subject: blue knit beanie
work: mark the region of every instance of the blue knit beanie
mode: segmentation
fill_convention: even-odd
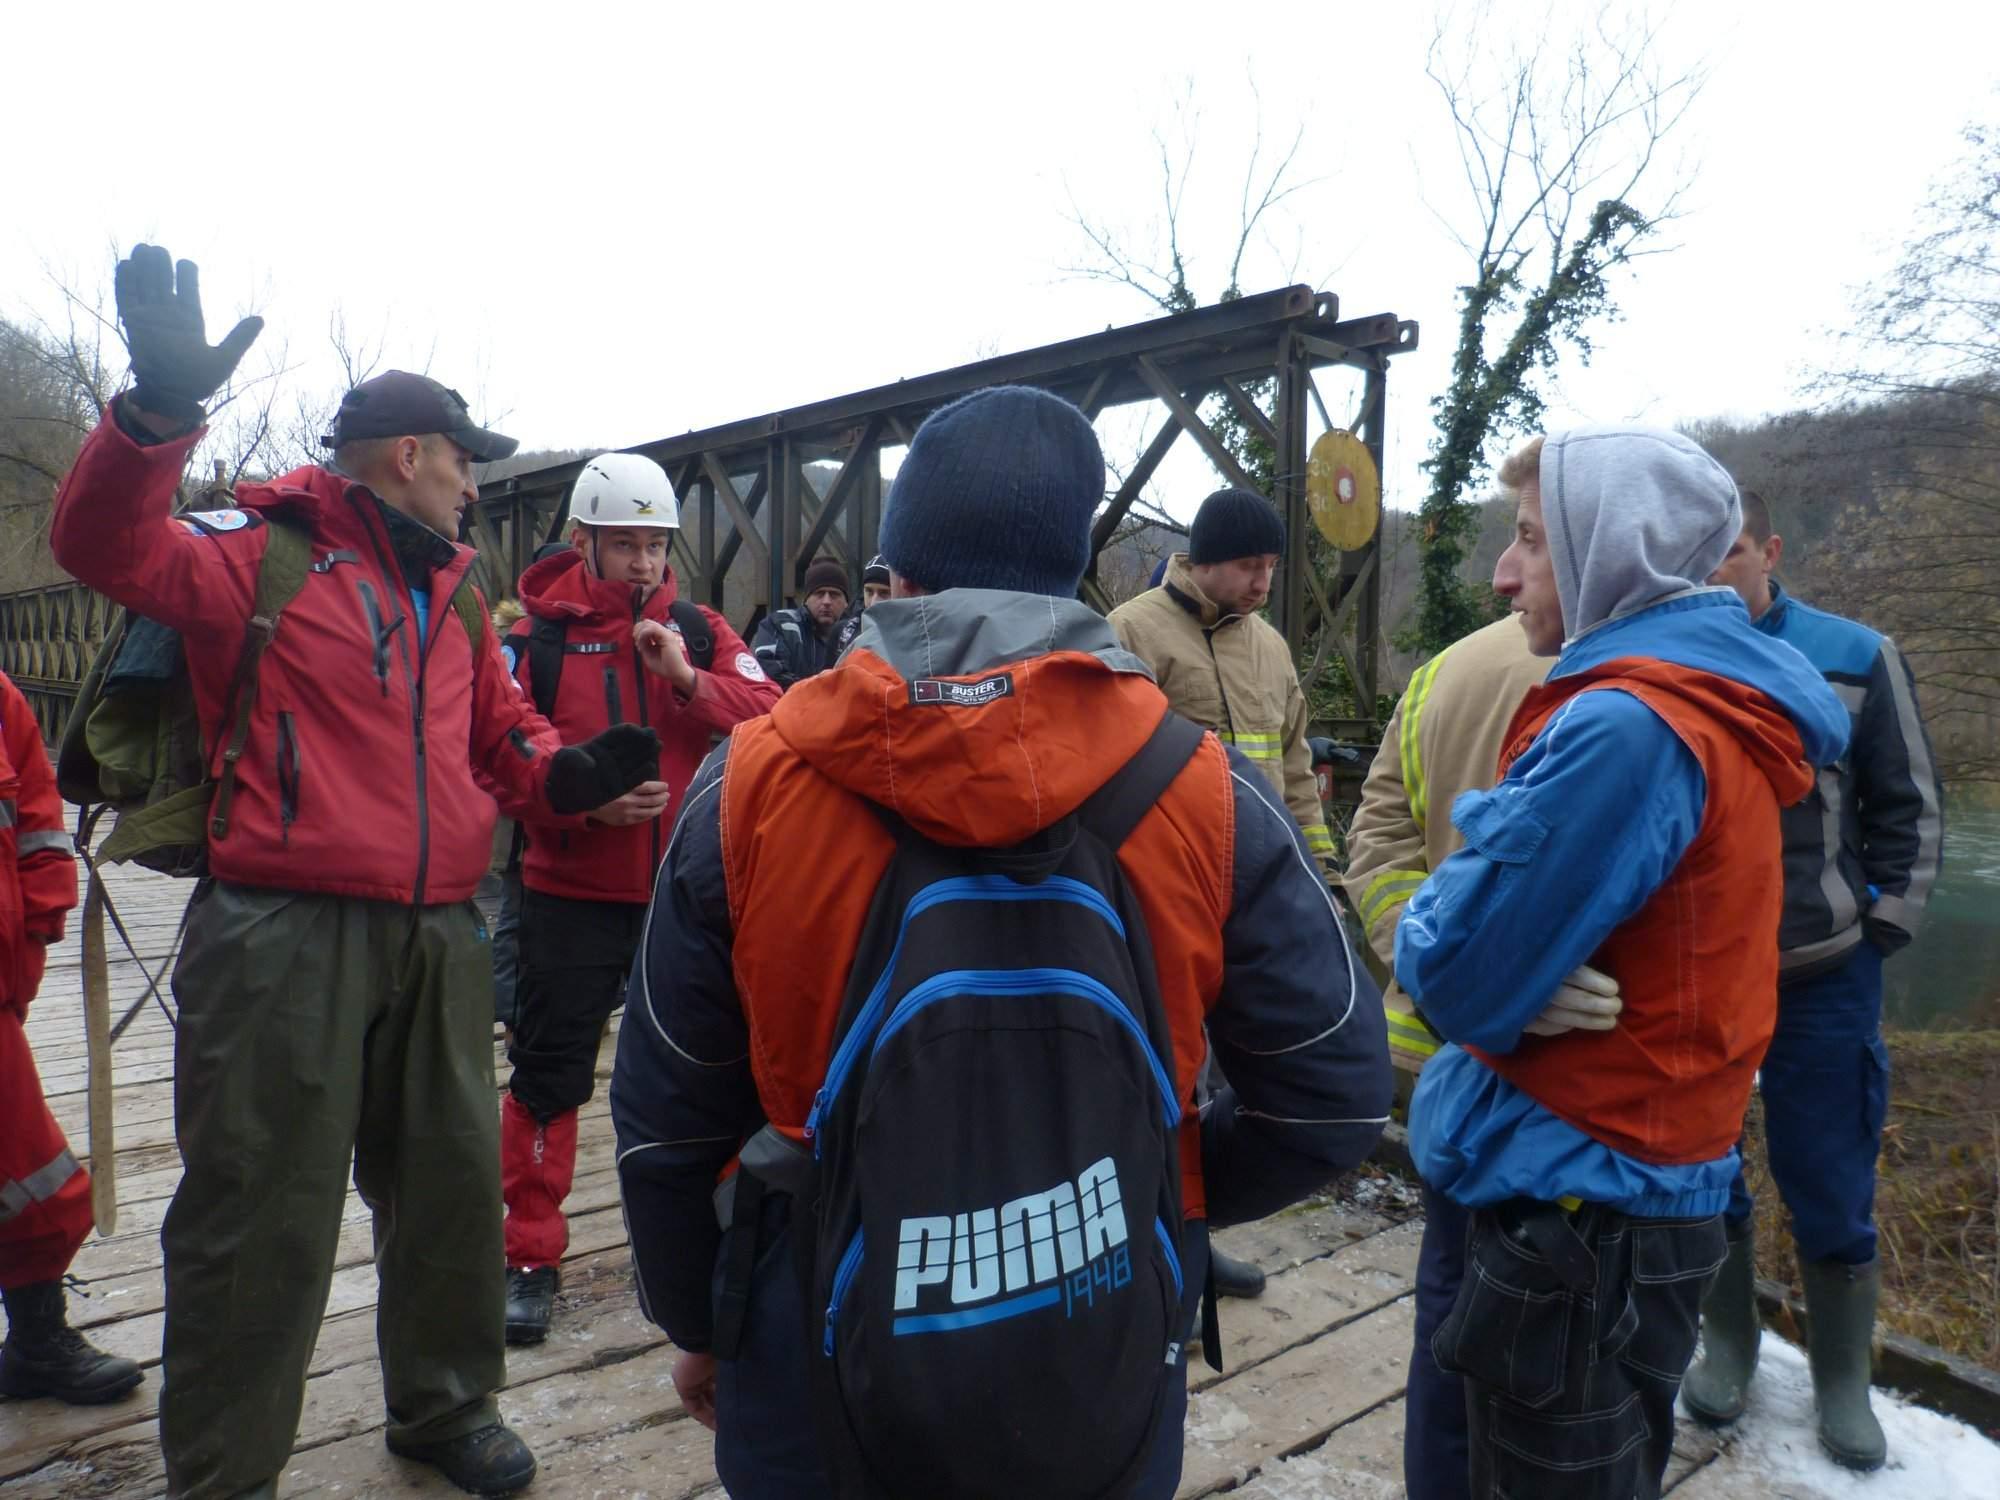
[[[880,552],[895,573],[930,592],[971,586],[1072,598],[1089,563],[1092,517],[1104,498],[1104,460],[1093,428],[1078,407],[1030,386],[981,389],[933,413],[919,428],[893,483],[880,529]]]
[[[1274,506],[1261,495],[1241,488],[1227,488],[1214,492],[1203,501],[1190,528],[1189,561],[1196,566],[1284,553],[1286,537],[1285,523]]]

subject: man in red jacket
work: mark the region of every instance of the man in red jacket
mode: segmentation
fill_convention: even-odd
[[[588,745],[565,748],[512,682],[490,626],[453,602],[473,555],[451,539],[476,492],[471,464],[511,454],[514,441],[478,427],[457,393],[424,377],[391,371],[349,391],[328,440],[333,462],[238,489],[239,508],[176,518],[175,490],[212,397],[262,326],[248,319],[213,349],[205,342],[194,265],[143,245],[118,267],[116,293],[136,380],[86,442],[56,498],[50,541],[58,562],[87,585],[180,633],[213,774],[239,721],[241,752],[211,807],[208,879],[197,889],[176,971],[175,1126],[185,1171],[164,1225],[165,1319],[160,1427],[169,1493],[182,1500],[271,1495],[290,1453],[339,1245],[349,1175],[373,1211],[387,1446],[479,1494],[508,1493],[532,1481],[534,1456],[500,1420],[493,1394],[503,1380],[501,1217],[487,935],[470,897],[490,861],[495,806],[474,771],[541,817],[658,800],[656,736],[622,724]],[[313,558],[302,588],[275,622],[253,615],[262,558],[277,525],[306,532]],[[236,670],[252,632],[270,636],[246,693]]]
[[[582,741],[618,723],[636,722],[661,736],[658,797],[577,820],[575,828],[531,830],[524,866],[517,1007],[509,1056],[514,1070],[502,1105],[501,1148],[507,1267],[506,1337],[511,1344],[538,1343],[547,1334],[568,1234],[562,1207],[574,1176],[578,1108],[592,1096],[599,1041],[608,1017],[621,1001],[654,879],[681,795],[716,737],[775,706],[781,692],[720,614],[678,599],[668,553],[679,505],[660,465],[636,454],[606,453],[587,463],[571,495],[572,548],[533,565],[519,582],[526,617],[510,631],[505,650],[524,689],[566,741]]]
[[[62,938],[65,913],[77,903],[74,858],[52,772],[35,719],[15,684],[0,674],[0,811],[0,1292],[7,1314],[7,1337],[0,1347],[0,1395],[16,1398],[51,1397],[78,1405],[112,1401],[130,1392],[142,1379],[138,1364],[97,1350],[66,1324],[62,1277],[92,1225],[90,1181],[46,1104],[24,1029],[26,1012],[43,976],[47,945]]]

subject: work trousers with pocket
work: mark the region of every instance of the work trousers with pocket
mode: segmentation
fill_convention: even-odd
[[[163,1226],[166,1307],[160,1429],[170,1493],[185,1500],[238,1495],[279,1476],[296,1436],[307,1377],[338,1256],[348,1175],[373,1213],[373,1254],[379,1283],[376,1328],[390,1437],[415,1443],[452,1438],[499,1419],[493,1393],[504,1382],[504,1295],[488,936],[471,902],[424,907],[207,882],[197,891],[173,985],[180,1012],[175,1059],[175,1125],[185,1171]]]
[[[568,1243],[567,1223],[562,1208],[574,1179],[578,1110],[593,1094],[600,1041],[609,1018],[623,1001],[627,976],[643,930],[645,904],[570,899],[528,889],[522,894],[516,1012],[508,1055],[512,1068],[501,1123],[502,1188],[506,1206],[505,1257],[509,1266],[532,1267],[559,1264]]]
[[[1882,1036],[1883,954],[1866,938],[1834,970],[1779,984],[1776,1031],[1759,1073],[1767,1154],[1773,1180],[1789,1213],[1800,1260],[1861,1265],[1874,1259],[1878,1243],[1873,1214],[1877,1161],[1888,1100],[1889,1064]],[[1755,1205],[1739,1169],[1726,1215],[1736,1225],[1748,1223]]]
[[[1700,1298],[1725,1255],[1722,1215],[1696,1219],[1632,1217],[1590,1204],[1570,1213],[1551,1205],[1515,1200],[1474,1212],[1467,1241],[1464,1276],[1454,1306],[1431,1340],[1438,1366],[1465,1378],[1469,1448],[1469,1491],[1476,1500],[1657,1500],[1674,1433],[1676,1396],[1696,1346]]]

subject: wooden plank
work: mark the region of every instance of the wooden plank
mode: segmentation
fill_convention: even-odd
[[[1406,1405],[1399,1396],[1336,1428],[1321,1445],[1289,1458],[1277,1460],[1263,1467],[1255,1478],[1229,1494],[1242,1500],[1299,1500],[1303,1496],[1365,1496],[1386,1499],[1403,1496],[1403,1431]]]
[[[1413,1327],[1413,1300],[1405,1297],[1190,1396],[1183,1478],[1177,1494],[1185,1500],[1216,1493],[1257,1474],[1270,1460],[1317,1447],[1335,1428],[1403,1391]]]

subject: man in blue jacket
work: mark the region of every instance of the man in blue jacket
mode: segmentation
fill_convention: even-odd
[[[1752,1080],[1775,1023],[1778,807],[1801,798],[1846,743],[1841,705],[1797,653],[1756,633],[1732,592],[1704,586],[1742,527],[1735,484],[1703,450],[1677,432],[1602,426],[1536,439],[1500,470],[1519,498],[1516,535],[1494,573],[1536,653],[1558,661],[1514,718],[1494,790],[1460,794],[1450,815],[1467,842],[1415,894],[1396,932],[1396,976],[1432,1025],[1451,1042],[1424,1068],[1411,1109],[1413,1158],[1426,1182],[1473,1212],[1464,1279],[1431,1344],[1439,1365],[1466,1378],[1473,1497],[1656,1497],[1672,1442],[1676,1389],[1694,1351],[1698,1298],[1726,1250],[1720,1216],[1737,1170],[1736,1140]],[[1618,1002],[1608,1030],[1596,1024],[1609,988]]]
[[[1810,1358],[1822,1443],[1835,1461],[1860,1470],[1878,1469],[1886,1460],[1886,1441],[1869,1405],[1870,1346],[1880,1279],[1873,1214],[1875,1171],[1887,1101],[1888,1061],[1881,1035],[1883,959],[1912,940],[1940,866],[1943,824],[1938,780],[1910,669],[1891,640],[1858,623],[1813,607],[1789,595],[1772,576],[1784,548],[1762,497],[1743,491],[1744,527],[1712,581],[1735,589],[1760,631],[1795,648],[1823,675],[1852,720],[1849,751],[1781,821],[1785,874],[1775,1035],[1761,1072],[1765,1138],[1773,1178],[1788,1209],[1810,1315]],[[1702,1307],[1704,1356],[1684,1382],[1686,1405],[1709,1423],[1728,1423],[1744,1411],[1759,1342],[1751,1198],[1739,1173],[1726,1215],[1730,1255]]]

